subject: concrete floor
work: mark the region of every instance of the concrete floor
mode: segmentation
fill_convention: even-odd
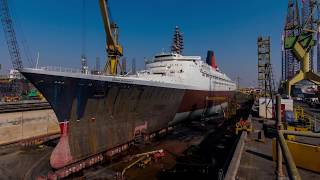
[[[0,149],[0,179],[12,180],[23,179],[33,179],[43,172],[47,172],[50,168],[49,159],[53,149],[52,147],[44,146],[37,146],[39,147],[25,148],[16,148]]]
[[[268,138],[265,138],[265,142],[256,141],[258,134],[257,132],[251,132],[248,136],[243,154],[240,163],[240,167],[238,171],[237,178],[241,180],[243,179],[250,180],[265,179],[267,180],[276,178],[275,173],[276,164],[272,159],[272,139]],[[307,180],[316,179],[320,179],[320,174],[306,170],[300,169],[299,167],[299,172],[302,179],[309,179]],[[257,118],[252,119],[254,130],[262,130],[262,124],[258,122]],[[284,170],[285,172],[285,166],[283,166]]]

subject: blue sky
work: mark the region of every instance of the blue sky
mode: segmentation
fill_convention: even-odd
[[[185,46],[184,55],[199,55],[205,58],[207,50],[211,49],[215,51],[217,63],[221,69],[234,79],[239,75],[241,79],[241,84],[246,86],[255,84],[257,80],[257,36],[262,35],[271,35],[271,59],[276,77],[280,79],[281,65],[280,40],[287,8],[287,0],[269,0],[231,0],[227,1],[221,0],[161,0],[157,1],[151,0],[109,0],[113,17],[120,27],[120,40],[124,48],[124,52],[129,64],[132,58],[136,59],[138,67],[143,68],[143,59],[151,57],[164,49],[169,51],[174,27],[178,24],[184,34]],[[15,23],[19,41],[27,40],[28,45],[33,56],[40,52],[40,66],[50,65],[72,67],[80,67],[82,23],[82,0],[43,0],[9,0],[10,7]],[[87,13],[86,20],[86,52],[90,66],[93,67],[96,57],[100,57],[102,62],[105,58],[105,36],[97,0],[86,0],[86,9]],[[0,59],[4,69],[11,67],[7,48],[2,30],[0,30]],[[24,64],[28,66],[24,53]],[[20,49],[24,49],[20,42]]]

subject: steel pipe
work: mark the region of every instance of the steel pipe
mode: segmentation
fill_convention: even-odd
[[[320,133],[316,133],[301,131],[295,131],[285,130],[281,130],[281,133],[286,134],[300,136],[311,137],[316,138],[320,138]]]
[[[243,131],[239,140],[235,151],[232,159],[230,163],[224,179],[229,180],[235,180],[236,178],[237,173],[239,168],[241,159],[245,145],[245,141],[247,138],[247,132],[245,131]]]
[[[301,178],[297,169],[294,161],[292,156],[286,143],[286,141],[281,130],[279,131],[278,132],[278,138],[282,152],[283,152],[284,159],[285,159],[288,172],[289,178],[293,180],[301,180]]]
[[[278,137],[276,141],[277,159],[277,165],[276,163],[277,171],[277,179],[282,179],[284,176],[282,165],[282,152],[281,150],[279,138]],[[276,123],[275,123],[277,131],[278,133],[281,129],[281,97],[278,93],[276,96]]]

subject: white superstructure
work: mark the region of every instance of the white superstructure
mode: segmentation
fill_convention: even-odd
[[[215,69],[210,66],[206,63],[202,61],[200,56],[184,56],[177,54],[169,53],[171,54],[162,54],[155,56],[153,60],[146,62],[146,70],[140,71],[137,76],[140,78],[155,81],[170,83],[174,83],[184,85],[190,87],[195,90],[216,91],[234,91],[236,88],[236,84],[225,74],[219,71],[219,69]]]

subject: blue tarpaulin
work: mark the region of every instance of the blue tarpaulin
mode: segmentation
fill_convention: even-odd
[[[289,122],[294,122],[295,121],[294,116],[294,115],[293,111],[285,111],[285,118],[286,122],[291,123]]]

